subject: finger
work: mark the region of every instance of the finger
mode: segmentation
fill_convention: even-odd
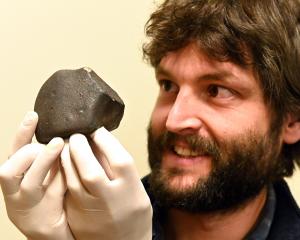
[[[110,181],[114,179],[113,173],[111,169],[108,161],[104,154],[102,153],[95,143],[96,142],[90,141],[89,142],[89,143],[96,158],[105,172]]]
[[[43,150],[37,157],[25,175],[20,187],[22,187],[20,188],[28,193],[32,192],[36,192],[37,190],[41,190],[42,188],[43,183],[49,171],[55,162],[58,158],[63,148],[64,142],[62,138],[53,138],[47,145]]]
[[[69,191],[72,196],[76,199],[82,199],[84,195],[88,194],[86,190],[82,184],[78,175],[76,168],[73,163],[70,156],[70,150],[69,145],[70,144],[66,143],[61,154],[61,163],[65,177],[68,191]]]
[[[133,179],[139,178],[135,167],[133,159],[131,156],[115,137],[103,127],[94,132],[92,138],[98,148],[105,156],[109,163],[111,169],[112,169],[113,173],[116,178],[120,177],[123,178],[135,178]]]
[[[59,172],[60,165],[60,161],[58,156],[58,160],[54,162],[50,169],[50,170],[47,174],[44,180],[42,185],[44,186],[42,187],[47,187],[53,180],[55,177],[57,173],[58,170]]]
[[[34,135],[38,120],[38,116],[36,112],[30,111],[25,115],[25,117],[19,127],[13,140],[11,150],[9,154],[11,155],[13,154],[19,149],[25,145],[31,143],[32,139]]]
[[[5,162],[2,165],[0,169],[0,178],[2,189],[4,194],[9,195],[14,193],[19,190],[20,184],[23,179],[25,173],[30,167],[32,163],[40,153],[43,150],[44,146],[40,144],[36,143],[34,144],[26,145],[20,149]]]
[[[109,180],[105,173],[105,172],[94,155],[92,150],[85,136],[81,134],[75,134],[70,137],[69,143],[71,159],[75,166],[81,181],[85,188],[93,195],[100,192],[99,191],[104,184],[110,181]]]
[[[46,191],[46,194],[49,196],[56,198],[60,197],[62,202],[63,200],[64,194],[66,193],[67,187],[63,173],[63,169],[59,165],[55,165],[57,169],[53,170],[53,174],[55,171],[56,173],[49,184]]]

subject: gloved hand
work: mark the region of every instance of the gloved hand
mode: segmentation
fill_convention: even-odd
[[[74,235],[77,240],[97,240],[101,239],[110,240],[152,240],[152,208],[148,197],[140,180],[132,158],[129,154],[113,136],[113,135],[103,128],[99,128],[92,136],[91,147],[85,136],[77,134],[71,136],[69,142],[69,146],[66,144],[61,156],[67,182],[68,190],[66,197],[66,208],[68,221]]]
[[[64,143],[61,138],[54,138],[47,146],[36,143],[31,143],[37,123],[38,117],[35,112],[28,112],[19,129],[13,142],[12,155],[0,168],[0,180],[6,206],[8,217],[25,236],[31,240],[74,240],[66,219],[65,211],[63,209],[63,202],[66,186],[61,170],[59,168],[59,155],[63,149]]]

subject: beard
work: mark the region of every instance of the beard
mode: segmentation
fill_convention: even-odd
[[[148,128],[148,144],[149,164],[151,169],[151,173],[149,177],[150,191],[160,206],[168,209],[172,208],[194,213],[228,212],[239,208],[258,195],[265,186],[281,177],[285,169],[281,155],[281,148],[279,140],[279,132],[268,133],[265,135],[261,135],[253,131],[249,131],[230,140],[216,141],[196,135],[183,136],[167,131],[162,133],[158,136],[154,137],[150,124]],[[175,167],[166,169],[162,169],[162,162],[163,152],[167,150],[173,151],[174,143],[178,140],[185,141],[190,149],[203,153],[211,158],[211,167],[209,175],[205,177],[201,176],[188,186],[174,186],[170,183],[176,178],[183,180],[187,170]]]

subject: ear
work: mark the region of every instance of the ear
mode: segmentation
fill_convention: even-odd
[[[285,122],[283,132],[283,141],[287,144],[293,144],[299,141],[300,139],[300,119],[296,119],[296,118],[289,114]]]

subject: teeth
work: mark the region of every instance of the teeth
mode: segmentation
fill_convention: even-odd
[[[178,146],[174,146],[174,149],[175,153],[181,156],[186,157],[195,157],[199,155],[200,155],[200,153],[196,151],[191,150],[188,148],[186,148]]]

